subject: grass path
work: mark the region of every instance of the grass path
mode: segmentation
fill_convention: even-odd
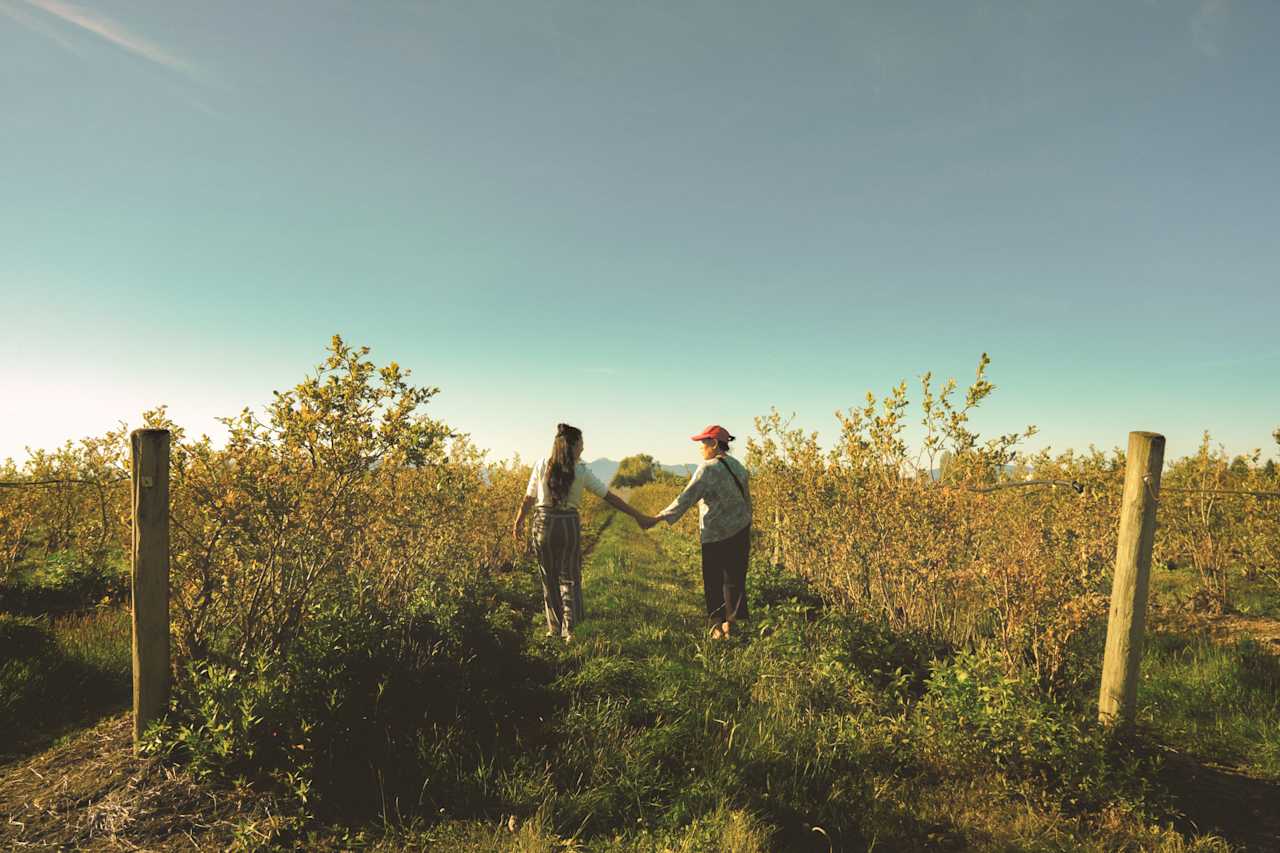
[[[644,532],[630,519],[612,512],[586,559],[582,575],[588,614],[575,639],[581,646],[607,646],[614,653],[638,659],[656,653],[689,653],[703,621],[700,569],[692,562],[696,555],[693,544],[678,533],[662,530]]]
[[[816,601],[791,598],[798,588],[777,589],[777,579],[751,578],[752,607],[776,597],[742,636],[726,642],[710,640],[703,611],[698,544],[689,529],[661,527],[644,533],[629,518],[614,513],[604,519],[583,568],[587,616],[569,647],[541,637],[541,622],[534,624],[543,650],[560,672],[554,688],[569,702],[548,751],[550,771],[528,798],[551,836],[598,850],[789,850],[875,849],[879,832],[889,840],[930,838],[937,849],[961,849],[961,836],[936,816],[903,812],[894,796],[875,800],[874,788],[891,786],[898,769],[878,722],[863,729],[848,714],[854,704],[881,720],[901,706],[894,689],[872,696],[873,686],[890,686],[893,662],[886,653],[883,672],[870,665],[881,651],[872,640],[866,649],[871,681],[859,692],[847,642],[835,642],[831,624],[809,624],[804,614]]]
[[[688,530],[662,527],[646,532],[622,514],[609,513],[591,542],[582,573],[587,615],[569,646],[543,638],[540,619],[532,629],[560,672],[555,687],[569,702],[550,751],[553,768],[534,798],[552,836],[572,836],[589,849],[702,849],[765,850],[775,832],[737,801],[731,763],[723,760],[743,736],[738,730],[753,679],[732,676],[743,644],[710,641],[703,612],[698,546]]]

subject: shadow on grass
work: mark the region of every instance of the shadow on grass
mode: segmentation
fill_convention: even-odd
[[[0,765],[39,753],[65,736],[129,707],[131,690],[128,611],[121,609],[110,609],[52,619],[0,615]]]
[[[1280,783],[1254,778],[1234,770],[1206,765],[1189,756],[1166,750],[1158,781],[1167,789],[1174,807],[1181,815],[1174,823],[1184,833],[1212,833],[1253,853],[1275,853],[1280,850]]]

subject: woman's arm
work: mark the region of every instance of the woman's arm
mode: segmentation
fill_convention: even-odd
[[[656,521],[666,521],[670,524],[674,524],[695,504],[700,500],[705,490],[705,482],[703,478],[705,467],[699,467],[683,490],[672,503],[655,516]]]
[[[533,496],[525,495],[522,500],[519,506],[513,523],[512,532],[513,539],[518,542],[521,540],[523,523],[528,512],[535,500]]]
[[[637,521],[640,526],[645,529],[652,526],[653,519],[633,507],[619,495],[611,490],[606,493],[603,499],[609,505],[627,514]]]

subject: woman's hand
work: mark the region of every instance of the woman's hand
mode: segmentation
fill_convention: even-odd
[[[534,498],[530,496],[526,495],[522,499],[518,507],[517,512],[512,525],[512,537],[518,544],[522,539],[524,520],[534,502]]]
[[[659,523],[659,519],[645,515],[640,515],[635,519],[642,530],[648,530],[655,526]]]

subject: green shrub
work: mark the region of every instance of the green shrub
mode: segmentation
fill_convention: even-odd
[[[421,589],[408,611],[387,610],[354,592],[350,601],[329,601],[312,613],[287,655],[201,661],[190,664],[179,680],[169,721],[151,734],[151,749],[180,751],[197,775],[224,781],[244,778],[277,785],[314,813],[352,815],[437,813],[442,809],[457,816],[477,813],[492,800],[498,756],[518,753],[509,746],[532,717],[545,712],[544,672],[528,652],[523,620],[494,588],[463,589],[436,582]]]
[[[806,579],[797,574],[763,561],[752,563],[748,576],[747,589],[750,609],[758,609],[776,604],[794,602],[803,604],[813,610],[820,609],[824,604],[820,595]]]
[[[57,552],[17,573],[5,584],[0,586],[0,611],[33,615],[70,612],[90,609],[105,601],[121,601],[128,597],[129,589],[129,571],[127,563],[121,555],[95,555],[73,550]]]
[[[917,748],[939,771],[957,775],[996,769],[1011,781],[1031,781],[1059,796],[1068,807],[1093,807],[1140,787],[1138,768],[1112,744],[1103,728],[1084,721],[1090,719],[1076,708],[1043,693],[1029,673],[1011,674],[999,656],[980,651],[962,653],[949,660],[937,660],[914,718]]]

